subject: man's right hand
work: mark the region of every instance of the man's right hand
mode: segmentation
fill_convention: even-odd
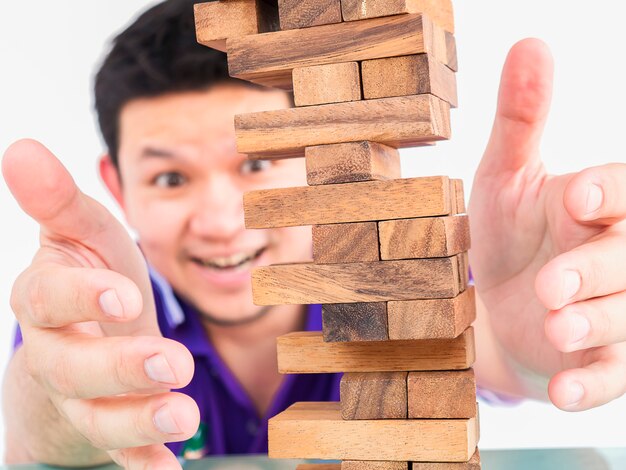
[[[194,365],[189,351],[179,343],[163,338],[159,332],[154,301],[145,261],[139,249],[123,227],[103,206],[80,191],[67,171],[47,149],[35,141],[25,140],[14,143],[6,152],[2,164],[4,178],[21,208],[41,225],[40,247],[30,266],[18,277],[12,290],[11,304],[22,331],[26,374],[32,376],[48,397],[62,418],[93,447],[107,451],[114,461],[127,468],[180,468],[179,463],[162,443],[188,439],[197,431],[199,420],[197,405],[189,396],[168,391],[187,385],[192,378]],[[24,443],[34,436],[12,436]],[[28,407],[30,403],[6,403],[9,406]],[[48,457],[31,453],[34,458],[42,461]]]

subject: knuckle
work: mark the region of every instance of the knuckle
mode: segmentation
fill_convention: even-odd
[[[57,356],[51,360],[51,364],[49,366],[48,381],[58,394],[68,397],[77,397],[77,389],[75,381],[75,376],[72,372],[72,368],[66,358]]]
[[[30,276],[28,284],[26,287],[26,309],[31,317],[37,324],[44,325],[49,325],[52,319],[50,315],[51,310],[49,306],[51,303],[48,297],[48,291],[45,285],[43,273],[38,273]]]
[[[80,433],[96,448],[104,450],[110,450],[104,433],[95,406],[86,406],[83,414],[76,424]]]

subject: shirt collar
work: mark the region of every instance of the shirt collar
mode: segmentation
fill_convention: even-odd
[[[148,267],[150,276],[159,289],[164,307],[164,316],[169,326],[173,329],[181,325],[185,320],[185,315],[181,306],[178,300],[175,296],[172,287],[164,278],[161,274],[156,271],[150,264]]]

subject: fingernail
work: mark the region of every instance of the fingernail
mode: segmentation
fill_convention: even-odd
[[[100,307],[105,314],[112,317],[119,318],[123,317],[123,308],[116,293],[114,289],[109,289],[101,294],[99,298],[99,303]]]
[[[586,216],[598,210],[601,206],[603,202],[604,197],[602,188],[596,184],[590,184],[588,187],[586,203]]]
[[[590,329],[590,324],[587,318],[579,314],[572,314],[570,319],[571,333],[571,337],[570,344],[574,344],[578,343],[586,338],[589,333]]]
[[[153,420],[156,427],[162,432],[168,434],[180,434],[181,430],[174,419],[169,407],[169,405],[163,405],[155,414]]]
[[[571,270],[566,270],[563,275],[562,305],[563,306],[571,299],[574,297],[579,290],[581,285],[581,279],[580,275],[577,271]]]
[[[144,367],[147,376],[154,381],[166,384],[174,384],[177,382],[176,377],[163,354],[157,354],[145,360]]]
[[[571,382],[567,388],[566,397],[566,407],[573,407],[579,404],[582,400],[584,396],[584,387],[578,382]]]

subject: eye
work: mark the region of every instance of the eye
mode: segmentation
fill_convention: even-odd
[[[247,160],[242,163],[240,172],[244,175],[252,173],[262,172],[267,170],[273,166],[272,162],[268,160]]]
[[[153,184],[159,187],[164,188],[171,188],[180,186],[186,182],[186,178],[181,174],[177,172],[168,172],[157,175],[153,181]]]

